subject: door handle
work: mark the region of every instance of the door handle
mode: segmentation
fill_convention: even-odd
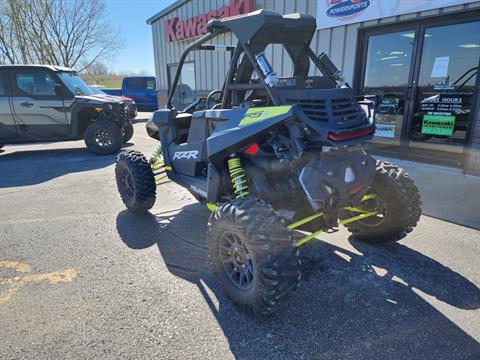
[[[34,104],[30,102],[22,102],[24,103],[20,103],[20,106],[29,108],[33,106],[34,106]]]

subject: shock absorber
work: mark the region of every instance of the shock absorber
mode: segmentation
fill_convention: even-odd
[[[243,198],[249,194],[248,189],[247,181],[245,172],[242,166],[240,158],[235,156],[227,160],[229,172],[231,178],[236,199]]]

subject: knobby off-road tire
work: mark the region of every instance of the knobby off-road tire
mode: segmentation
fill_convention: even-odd
[[[375,244],[397,241],[405,237],[416,225],[421,215],[421,201],[419,192],[414,182],[402,168],[389,162],[380,161],[376,161],[376,175],[368,193],[373,193],[377,195],[377,199],[364,202],[356,206],[371,211],[379,208],[384,211],[383,217],[374,217],[352,222],[345,225],[357,240]],[[349,213],[342,217],[351,217],[359,214]]]
[[[274,310],[280,300],[297,288],[301,276],[298,250],[294,244],[293,233],[285,227],[284,221],[275,214],[273,208],[261,200],[252,197],[233,201],[222,205],[213,212],[208,223],[207,235],[210,259],[215,273],[225,294],[238,306],[244,310],[257,316],[269,316]],[[227,243],[240,240],[243,253],[247,259],[242,262],[251,268],[250,286],[244,281],[244,286],[239,285],[237,280],[241,275],[236,276],[233,265],[228,264],[237,255]],[[227,274],[233,274],[234,280]]]
[[[90,124],[85,131],[84,136],[84,140],[86,145],[89,150],[99,155],[107,155],[117,153],[120,149],[123,143],[123,135],[121,130],[115,123],[105,120],[97,120]]]
[[[134,129],[133,125],[130,120],[127,120],[124,127],[123,132],[123,142],[126,143],[133,137],[134,133]]]
[[[145,156],[140,152],[132,150],[123,150],[118,156],[115,169],[117,187],[123,202],[130,211],[137,213],[145,212],[152,208],[156,199],[156,190],[155,179],[149,163]]]

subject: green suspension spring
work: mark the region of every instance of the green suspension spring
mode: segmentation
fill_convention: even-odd
[[[153,171],[157,171],[162,169],[165,166],[161,147],[160,145],[157,150],[155,152],[150,159],[150,164]]]
[[[162,148],[161,145],[160,145],[151,157],[150,159],[150,163],[154,163],[158,160],[163,158]]]
[[[248,189],[247,181],[245,172],[242,166],[241,161],[239,157],[233,157],[228,160],[229,173],[232,181],[236,199],[245,197],[249,194]]]

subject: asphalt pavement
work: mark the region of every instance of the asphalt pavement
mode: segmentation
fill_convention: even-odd
[[[323,236],[301,249],[305,261],[301,286],[271,319],[257,320],[242,313],[223,295],[208,264],[205,235],[209,212],[194,201],[189,193],[172,183],[159,187],[156,205],[148,215],[135,215],[126,211],[117,193],[114,176],[115,156],[96,156],[86,151],[83,142],[6,146],[0,156],[0,359],[379,359],[480,359],[480,231],[424,216],[413,233],[395,245],[372,246],[350,240],[345,229]],[[137,123],[131,147],[151,154],[158,144],[147,136],[143,123]]]

